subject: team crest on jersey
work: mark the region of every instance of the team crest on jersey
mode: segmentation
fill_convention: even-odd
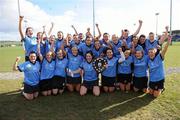
[[[32,69],[32,65],[31,64],[27,64],[26,67],[29,71],[30,70]]]

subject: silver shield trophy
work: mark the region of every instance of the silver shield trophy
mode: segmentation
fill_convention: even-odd
[[[101,86],[101,73],[106,69],[107,61],[106,59],[102,58],[98,58],[94,60],[93,63],[92,63],[94,68],[98,74],[99,82],[99,86]]]

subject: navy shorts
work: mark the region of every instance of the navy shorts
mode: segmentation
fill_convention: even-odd
[[[132,79],[132,74],[118,74],[118,77],[117,82],[119,83],[126,84],[131,83]]]
[[[164,89],[164,79],[161,80],[156,82],[151,82],[150,80],[149,84],[149,87],[154,90]]]
[[[52,88],[52,79],[43,79],[45,80],[40,80],[40,84],[39,82],[40,87],[40,91],[45,91],[53,89]]]
[[[113,87],[114,87],[115,81],[116,83],[116,77],[107,77],[102,75],[102,86]]]
[[[81,77],[73,77],[67,76],[67,84],[81,84]]]
[[[24,84],[24,93],[32,94],[39,91],[39,84],[32,86],[25,83]]]
[[[54,76],[52,80],[52,89],[63,89],[65,84],[65,77],[58,76]]]
[[[133,80],[133,86],[138,89],[143,90],[141,89],[147,88],[148,81],[148,77],[147,76],[145,77],[135,77],[134,75]]]
[[[82,84],[82,86],[84,86],[88,89],[93,89],[94,86],[98,86],[99,80],[89,81],[84,80]]]

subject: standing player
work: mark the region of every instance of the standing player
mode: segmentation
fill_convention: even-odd
[[[125,39],[126,43],[129,44],[132,40],[133,35],[134,36],[138,36],[137,35],[140,31],[143,21],[141,20],[139,20],[139,25],[135,33],[134,34],[129,36],[129,31],[127,29],[123,30],[123,32],[121,33],[123,33],[121,37],[120,38],[121,40]]]
[[[28,61],[29,59],[29,55],[31,51],[37,51],[37,47],[35,46],[37,46],[37,42],[36,37],[33,36],[33,28],[31,27],[26,28],[25,37],[22,31],[22,26],[23,16],[19,16],[19,32],[21,37],[21,41],[25,42],[24,43],[25,51],[25,61]]]

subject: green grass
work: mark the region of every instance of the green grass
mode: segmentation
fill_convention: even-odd
[[[21,86],[22,80],[0,80],[0,120],[63,120],[110,120],[108,119],[117,120],[127,120],[131,119],[144,120],[165,120],[163,119],[170,120],[180,120],[180,86],[180,74],[172,74],[167,76],[165,85],[166,91],[158,98],[154,99],[152,96],[144,94],[131,92],[129,93],[125,93],[118,91],[111,94],[107,94],[103,93],[98,97],[96,97],[91,94],[82,97],[77,93],[72,93],[66,92],[62,95],[45,97],[40,96],[36,100],[30,101],[25,100],[18,91]],[[23,56],[23,51],[21,47],[14,47],[12,48],[0,48],[0,57],[1,55],[0,64],[0,71],[3,72],[7,71],[11,71],[16,56]],[[165,60],[165,64],[166,68],[173,67],[180,67],[180,54],[177,53],[180,47],[180,43],[176,43],[170,46],[167,54]]]
[[[141,120],[147,119],[151,120],[152,119],[175,119],[180,119],[180,95],[178,91],[180,91],[180,81],[179,83],[180,75],[178,74],[174,74],[167,77],[165,87],[166,85],[166,90],[159,98],[155,99],[152,96],[144,94],[131,92],[129,93],[125,93],[118,91],[111,94],[107,94],[103,93],[98,97],[93,96],[89,94],[81,98],[78,93],[69,93],[67,92],[62,95],[45,97],[41,96],[35,100],[31,101],[27,101],[21,96],[17,90],[20,88],[21,81],[11,81],[13,80],[0,81],[0,113],[0,119],[3,120],[37,120],[35,119],[42,120],[102,120],[107,120],[112,119],[116,120],[123,119],[143,119]]]
[[[3,47],[1,48],[0,49],[0,72],[5,72],[12,71],[12,67],[14,63],[17,56],[21,56],[21,61],[19,62],[23,62],[24,60],[24,52],[22,47]]]
[[[171,67],[180,67],[180,42],[176,42],[175,44],[174,42],[172,46],[169,46],[167,53],[165,56],[165,66],[166,68]]]

